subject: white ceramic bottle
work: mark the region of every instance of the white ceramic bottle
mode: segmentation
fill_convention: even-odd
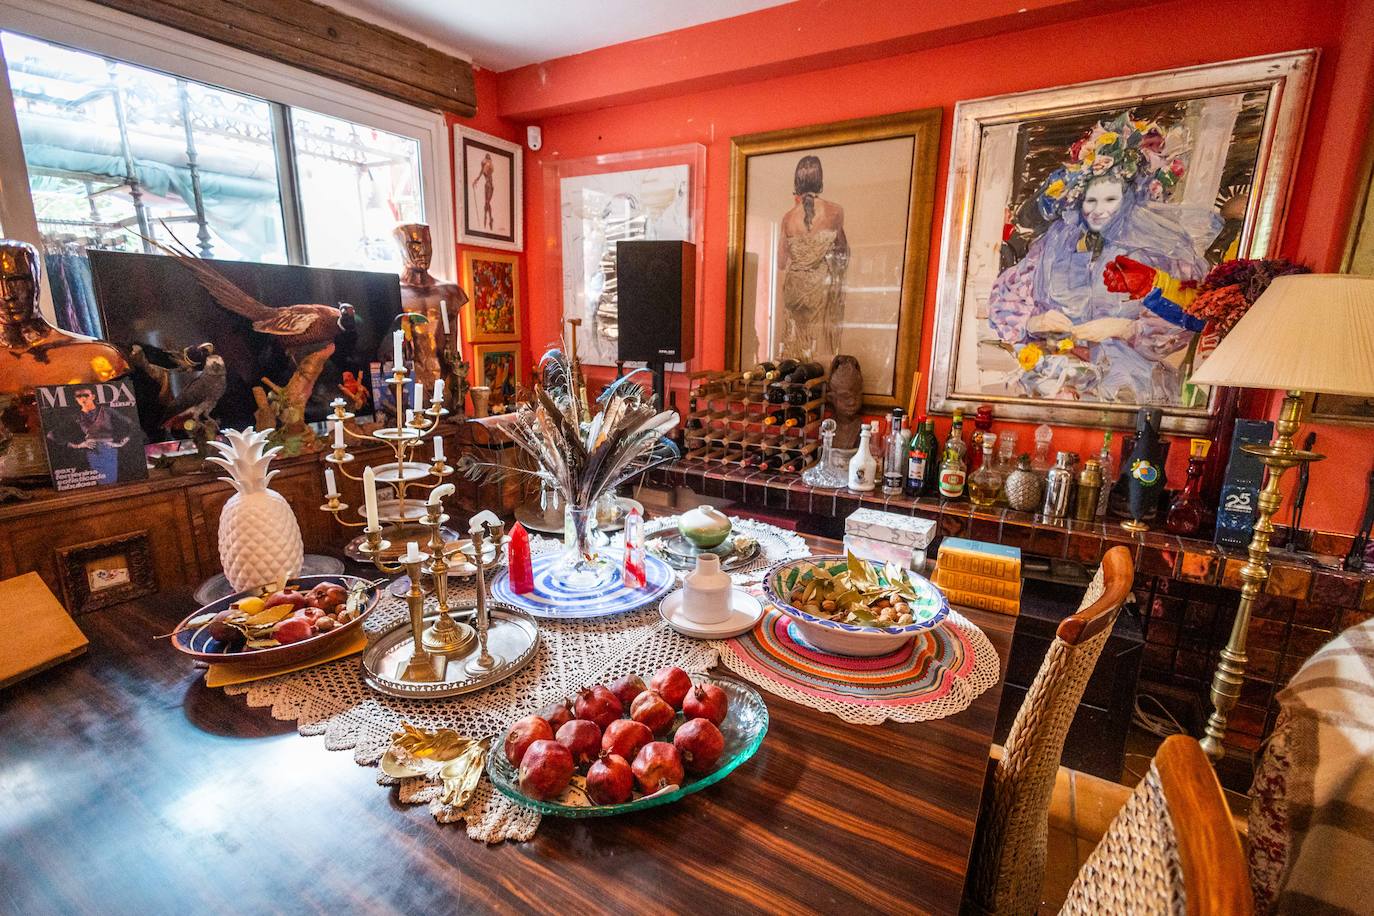
[[[860,439],[856,454],[850,459],[848,477],[848,489],[857,492],[871,492],[876,488],[877,464],[870,447],[871,429],[866,425],[861,428]]]
[[[732,585],[731,577],[721,570],[719,556],[709,553],[702,553],[697,558],[696,568],[684,578],[684,587],[682,603],[682,614],[689,620],[702,625],[722,623],[730,617]]]

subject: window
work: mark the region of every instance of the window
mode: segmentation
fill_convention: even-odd
[[[6,200],[0,200],[6,233],[43,244],[53,316],[64,328],[99,334],[85,251],[94,247],[151,252],[174,241],[206,257],[397,272],[401,261],[391,233],[398,222],[427,221],[435,232],[435,272],[446,273],[452,257],[447,177],[447,129],[440,115],[421,111],[116,12],[84,8],[67,0],[38,0],[21,8],[0,0],[0,42],[23,156],[0,140],[0,187],[27,187],[33,214],[28,233]]]

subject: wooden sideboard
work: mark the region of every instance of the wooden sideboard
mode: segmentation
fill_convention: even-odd
[[[156,469],[147,481],[59,493],[50,489],[32,491],[34,498],[0,505],[0,579],[35,570],[75,614],[63,583],[63,554],[71,549],[143,535],[157,588],[192,587],[219,572],[218,527],[221,510],[234,490],[213,471],[174,475]],[[276,460],[273,466],[280,469],[271,486],[293,506],[307,552],[337,553],[360,529],[343,529],[321,506],[325,502],[321,452]],[[454,476],[458,492],[449,509],[464,515],[486,507],[508,516],[524,494],[517,481],[479,485]],[[485,460],[513,460],[517,452],[479,420],[453,424],[444,436],[449,456],[481,451]],[[339,477],[342,498],[350,507],[343,516],[353,522],[363,502],[359,483]],[[364,463],[382,463],[389,455],[381,448],[357,453],[359,460],[349,465],[350,473],[360,473]]]

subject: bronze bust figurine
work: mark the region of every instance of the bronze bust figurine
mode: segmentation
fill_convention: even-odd
[[[400,277],[402,309],[407,312],[424,315],[427,321],[412,326],[416,378],[431,391],[437,378],[449,377],[453,370],[447,355],[452,345],[444,332],[441,302],[445,302],[455,346],[461,335],[459,325],[468,297],[458,285],[438,280],[428,272],[432,257],[432,241],[429,227],[425,224],[411,223],[397,226],[394,234],[405,264]],[[456,397],[459,392],[450,391]]]
[[[837,355],[832,360],[829,376],[829,395],[836,425],[833,447],[837,449],[852,449],[857,446],[863,421],[862,413],[863,399],[863,377],[857,358],[847,355]]]
[[[52,327],[39,312],[40,270],[39,252],[31,245],[20,240],[0,239],[0,331],[4,345],[0,350],[0,480],[41,479],[47,476],[48,466],[43,445],[35,392],[37,386],[105,382],[128,372],[129,367],[123,354],[114,345]]]

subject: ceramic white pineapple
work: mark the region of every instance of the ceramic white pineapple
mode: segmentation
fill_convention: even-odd
[[[266,469],[281,447],[266,448],[266,443],[273,430],[256,431],[251,427],[241,431],[226,430],[227,442],[210,442],[221,454],[206,459],[228,470],[230,477],[220,478],[232,484],[237,492],[226,503],[221,513],[218,532],[219,549],[224,575],[236,591],[272,583],[280,583],[299,574],[303,563],[302,539],[298,523],[288,502],[268,485],[278,471]]]

